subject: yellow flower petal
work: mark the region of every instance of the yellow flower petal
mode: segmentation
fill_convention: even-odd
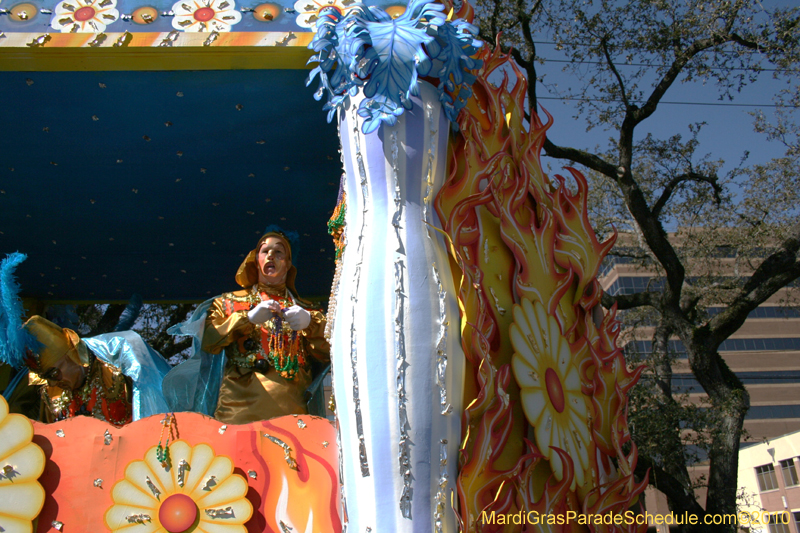
[[[536,424],[535,429],[536,443],[540,450],[544,455],[549,456],[549,447],[552,436],[552,423],[548,425],[547,421],[549,416],[551,418],[552,416],[549,410],[544,410],[538,424]]]
[[[171,473],[166,471],[156,457],[157,447],[154,446],[145,453],[144,461],[151,471],[150,477],[154,484],[159,487],[162,493],[171,493],[175,492],[177,485],[173,483],[173,478]],[[162,496],[161,501],[163,501],[164,496]]]
[[[9,455],[4,457],[0,454],[0,465],[15,465],[15,473],[12,479],[4,477],[0,480],[0,486],[15,484],[16,485],[30,481],[36,481],[43,472],[45,464],[45,455],[42,449],[36,444],[29,442],[28,444]]]
[[[39,513],[44,502],[45,492],[41,485],[35,481],[24,483],[17,483],[0,487],[0,515],[5,515],[15,517],[23,520],[32,521]]]
[[[32,529],[31,520],[27,520],[5,515],[0,514],[0,524],[4,528],[2,533],[31,533]]]
[[[213,508],[226,507],[236,500],[242,498],[246,495],[248,487],[247,483],[241,476],[229,476],[219,485],[215,487],[212,491],[208,492],[203,496],[195,499],[199,508]]]
[[[191,466],[190,458],[191,460],[192,448],[184,441],[177,441],[170,445],[170,456],[172,466],[169,473],[172,479],[171,483],[175,490],[175,492],[187,492],[186,485],[186,479],[184,479],[184,486],[182,490],[179,483],[179,478],[180,470],[179,466],[181,461],[185,461]],[[186,478],[188,478],[190,472],[188,469],[185,473]]]
[[[519,333],[526,344],[528,344],[527,336],[531,334],[530,326],[527,321],[527,319],[522,307],[514,306],[512,312],[514,320],[512,326],[518,328]],[[514,347],[521,350],[522,345]]]
[[[577,415],[578,418],[572,421],[577,424],[577,420],[581,420],[580,425],[586,426],[588,418],[588,409],[587,404],[582,395],[572,394],[567,403],[569,410]]]
[[[202,489],[201,482],[203,482],[206,471],[212,463],[216,456],[212,448],[206,444],[200,444],[193,447],[190,456],[187,460],[191,469],[188,473],[183,493],[189,494]]]
[[[200,512],[200,522],[203,524],[211,523],[212,524],[232,524],[230,525],[244,524],[252,515],[252,506],[246,498],[242,497],[234,501],[212,507],[204,507]],[[235,517],[229,518],[211,518],[204,510],[214,508],[217,509],[225,509],[230,506]],[[204,528],[208,526],[203,525]]]
[[[21,415],[15,414],[10,414],[0,421],[0,434],[2,434],[2,439],[0,439],[0,458],[8,455],[20,449],[32,441],[33,433],[33,426],[27,418]]]
[[[125,479],[139,489],[142,493],[151,495],[155,499],[151,489],[146,482],[148,478],[156,488],[160,494],[160,501],[163,501],[166,492],[165,488],[161,485],[159,478],[153,473],[151,468],[143,461],[134,461],[127,466],[125,472]]]
[[[201,522],[195,532],[196,533],[245,533],[246,530],[245,526],[236,524],[221,523]]]
[[[205,495],[218,489],[220,484],[233,472],[233,465],[231,460],[224,456],[216,456],[212,462],[202,475],[201,479],[190,495],[195,501],[202,499]],[[207,491],[206,486],[213,475],[215,482]],[[192,470],[195,470],[193,465]]]
[[[104,518],[105,524],[116,533],[126,532],[135,533],[152,533],[158,531],[163,531],[158,521],[158,508],[149,508],[121,505],[114,505],[106,511]],[[150,521],[144,520],[143,523],[129,522],[127,517],[135,515],[148,515],[151,519]]]
[[[556,321],[557,320],[551,320],[549,326],[551,338],[551,342],[555,345],[552,351],[553,362],[557,365],[558,374],[560,378],[566,375],[572,359],[572,354],[568,344],[565,339],[561,336],[560,329]]]
[[[144,483],[142,487],[128,479],[123,479],[114,485],[112,489],[112,499],[116,504],[136,507],[149,508],[157,508],[160,503],[152,494]],[[162,492],[161,501],[163,501],[165,497]]]
[[[546,401],[544,393],[541,389],[525,389],[521,394],[521,399],[524,413],[533,426],[538,426],[542,420],[543,415],[547,412],[546,407]]]

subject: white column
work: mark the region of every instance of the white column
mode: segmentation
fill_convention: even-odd
[[[413,97],[414,108],[400,116],[395,127],[383,125],[370,135],[362,135],[357,110],[361,97],[354,98],[348,110],[340,113],[340,132],[345,170],[346,210],[345,247],[332,336],[333,378],[339,425],[343,495],[348,532],[457,532],[450,503],[457,472],[464,360],[460,344],[457,294],[450,274],[447,247],[441,235],[432,227],[441,228],[432,203],[445,178],[449,124],[441,111],[436,88],[425,82],[420,83],[421,98]]]

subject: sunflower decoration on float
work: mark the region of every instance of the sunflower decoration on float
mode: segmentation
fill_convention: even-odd
[[[45,491],[37,480],[44,470],[45,462],[45,454],[39,446],[32,442],[34,431],[30,420],[20,414],[10,414],[6,400],[0,395],[0,531],[8,533],[27,532],[32,531],[32,522],[40,512],[44,503]]]
[[[294,9],[297,13],[296,24],[303,28],[315,29],[318,18],[323,9],[328,8],[332,8],[338,10],[343,16],[360,2],[354,0],[298,0],[294,5]]]
[[[246,496],[249,484],[242,476],[233,473],[233,461],[227,456],[217,455],[208,444],[190,445],[182,440],[177,440],[165,449],[155,445],[145,453],[144,459],[131,462],[125,469],[125,477],[113,485],[111,496],[114,503],[104,514],[104,523],[112,532],[161,533],[181,533],[189,530],[195,533],[246,533],[245,523],[252,517],[253,508]]]
[[[564,451],[574,462],[574,477],[570,485],[571,490],[588,482],[586,473],[590,470],[590,461],[592,445],[589,415],[589,397],[582,392],[580,364],[588,359],[588,350],[585,341],[581,340],[571,345],[563,335],[557,319],[548,313],[540,302],[523,299],[521,305],[515,305],[513,311],[514,321],[510,327],[510,337],[514,350],[512,361],[513,372],[521,390],[521,401],[526,418],[535,429],[536,446],[548,460],[557,480],[562,481],[564,469],[561,458],[554,448]]]
[[[176,29],[188,32],[230,32],[233,25],[241,21],[242,15],[236,10],[234,0],[180,0],[172,6],[174,17],[171,25]]]
[[[56,5],[50,25],[54,30],[58,30],[64,33],[97,33],[104,32],[107,26],[119,20],[120,16],[119,12],[116,8],[117,0],[63,0]]]

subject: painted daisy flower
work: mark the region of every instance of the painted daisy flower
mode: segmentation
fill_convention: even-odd
[[[296,22],[298,26],[305,28],[315,29],[315,24],[322,9],[332,7],[338,10],[344,15],[357,4],[357,0],[298,0],[294,5],[294,9],[297,13]]]
[[[34,434],[33,425],[25,416],[17,414],[9,414],[8,402],[0,395],[0,531],[31,531],[33,521],[41,511],[45,497],[45,491],[37,480],[44,470],[45,456],[41,448],[31,441]]]
[[[177,2],[171,7],[175,15],[171,23],[174,28],[188,32],[202,32],[206,31],[229,32],[232,26],[241,21],[241,13],[235,10],[235,0],[186,0]]]
[[[569,455],[575,467],[575,476],[571,485],[571,490],[587,481],[585,474],[589,467],[591,437],[589,429],[587,399],[581,391],[581,381],[577,363],[586,357],[586,345],[571,346],[563,336],[556,318],[548,315],[541,302],[532,303],[525,298],[520,305],[515,305],[513,311],[514,321],[510,328],[510,338],[515,351],[512,357],[512,366],[516,380],[521,389],[522,406],[527,419],[535,429],[536,446],[547,457],[557,480],[563,479],[563,465],[559,456],[551,447],[557,447]]]
[[[59,30],[63,33],[99,33],[105,31],[107,25],[117,21],[120,16],[119,12],[116,8],[116,0],[63,0],[56,5],[50,24],[53,29]]]
[[[253,508],[246,496],[249,483],[241,476],[233,473],[233,462],[228,456],[217,456],[208,444],[200,444],[193,447],[181,439],[169,445],[170,466],[168,470],[157,460],[156,445],[147,451],[143,460],[132,461],[125,469],[125,476],[112,487],[111,495],[114,505],[107,510],[104,516],[105,525],[114,533],[130,531],[140,533],[179,533],[190,529],[194,533],[246,533],[245,523],[251,518]]]

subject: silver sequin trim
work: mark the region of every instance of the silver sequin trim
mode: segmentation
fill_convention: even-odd
[[[434,525],[435,533],[443,533],[443,526],[444,515],[446,508],[446,499],[448,479],[447,464],[447,445],[448,441],[445,439],[440,439],[440,460],[439,462],[440,470],[438,482],[438,489],[435,498]]]
[[[360,143],[357,110],[353,108],[353,136],[363,201],[362,225],[358,239],[358,259],[354,276],[355,286],[352,295],[352,301],[353,305],[350,336],[351,340],[351,363],[353,383],[353,398],[356,423],[356,429],[359,442],[359,457],[362,477],[368,477],[370,473],[364,436],[362,415],[360,403],[357,364],[357,340],[355,324],[355,314],[357,306],[358,289],[360,284],[361,265],[363,260],[363,246],[368,197],[367,178]]]
[[[394,346],[396,362],[396,387],[398,398],[398,414],[400,434],[398,449],[399,474],[403,480],[403,487],[400,499],[399,505],[403,518],[412,519],[412,499],[413,495],[410,450],[409,424],[407,406],[407,393],[405,384],[407,361],[404,328],[406,320],[405,313],[405,264],[403,260],[405,256],[405,247],[401,233],[400,224],[403,213],[400,185],[398,177],[398,153],[397,132],[391,132],[391,146],[395,211],[392,218],[392,222],[397,240],[396,257],[394,263],[395,287]]]
[[[440,402],[440,414],[446,415],[452,412],[452,405],[449,404],[447,397],[448,395],[446,385],[446,373],[448,361],[446,350],[447,332],[449,324],[446,318],[446,302],[447,294],[444,290],[435,262],[432,267],[432,275],[438,289],[439,309],[439,329],[438,340],[436,350],[436,366],[437,370],[436,379],[439,388]]]

